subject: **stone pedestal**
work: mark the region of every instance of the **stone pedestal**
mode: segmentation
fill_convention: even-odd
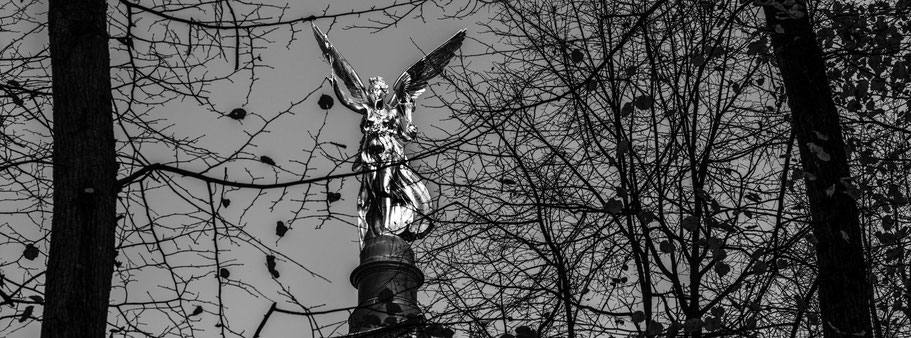
[[[425,279],[422,273],[414,264],[414,254],[408,242],[396,236],[380,236],[365,241],[365,245],[360,254],[360,264],[351,274],[351,283],[358,291],[358,307],[349,317],[349,333],[354,333],[382,328],[400,327],[404,329],[410,327],[417,328],[424,322],[417,301],[417,291]]]

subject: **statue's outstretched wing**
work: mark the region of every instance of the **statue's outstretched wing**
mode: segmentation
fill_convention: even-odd
[[[395,106],[396,101],[414,100],[425,91],[428,81],[442,73],[444,68],[454,56],[456,52],[460,47],[465,38],[466,30],[462,29],[444,43],[411,66],[397,79],[392,88],[395,94],[386,105],[390,107]]]
[[[359,103],[366,103],[366,90],[363,84],[354,69],[331,43],[326,35],[314,24],[312,24],[313,33],[324,55],[330,63],[336,76],[342,80],[354,100]]]

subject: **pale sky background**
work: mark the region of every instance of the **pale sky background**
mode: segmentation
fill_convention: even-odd
[[[289,161],[303,161],[312,144],[309,133],[316,133],[326,113],[315,104],[320,94],[332,94],[328,85],[318,88],[330,71],[306,23],[296,26],[295,40],[289,43],[290,33],[284,26],[268,36],[274,43],[258,45],[263,64],[272,67],[258,69],[249,102],[244,98],[250,83],[250,72],[243,72],[210,88],[212,101],[224,113],[239,107],[268,119],[316,90],[307,101],[292,108],[293,115],[285,116],[257,141],[253,153],[272,157],[279,167],[298,168]],[[261,197],[240,221],[252,235],[269,247],[276,248],[326,280],[314,277],[305,271],[279,259],[280,281],[299,302],[317,312],[356,306],[356,291],[349,282],[349,274],[357,264],[359,250],[354,215],[358,182],[349,177],[340,191],[340,182],[330,183],[330,190],[341,192],[342,200],[331,204],[331,211],[342,215],[350,224],[332,220],[317,230],[315,222],[304,220],[289,223],[295,203],[280,203],[270,211],[271,202],[279,198],[280,190],[274,190]],[[365,24],[369,16],[340,18],[330,30],[331,20],[316,20],[318,24],[356,69],[363,81],[379,74],[391,85],[404,70],[423,55],[418,47],[427,53],[462,28],[468,28],[469,38],[478,29],[473,20],[437,20],[440,14],[430,5],[424,11],[425,22],[410,19],[376,34],[364,29],[342,29],[353,24]],[[262,120],[249,117],[241,123],[224,117],[188,102],[172,102],[153,109],[150,115],[166,119],[160,125],[174,124],[170,131],[182,136],[206,135],[199,145],[230,151],[246,138],[242,131],[254,132]],[[234,259],[230,279],[241,279],[258,287],[270,299],[284,299],[276,294],[277,284],[269,278],[262,253],[250,249],[248,243],[231,243],[223,239],[219,244],[224,253],[221,260]],[[245,332],[243,337],[251,337],[272,302],[268,298],[244,293],[239,288],[225,287],[226,314],[232,329]],[[361,135],[359,128],[360,116],[336,103],[329,113],[321,139],[346,145],[345,154],[354,155]],[[272,316],[261,337],[311,337],[313,328],[307,318],[276,313]],[[127,294],[115,286],[111,302],[141,300],[146,292],[154,294],[170,281],[166,274],[151,272],[137,277]],[[353,1],[300,1],[291,3],[286,19],[320,14],[331,3],[327,12],[335,13],[365,6],[373,2]],[[273,171],[266,164],[247,162],[228,165],[230,177],[244,182],[243,167],[263,178],[259,183],[274,183]],[[414,117],[419,130],[429,135],[450,113],[422,107]],[[255,192],[236,191],[227,193],[233,204],[220,212],[226,219],[237,222],[243,207],[248,206]],[[206,311],[194,326],[206,330],[196,333],[198,337],[218,337],[214,305],[201,304]],[[160,215],[179,212],[183,202],[167,196],[149,202]],[[215,278],[210,274],[204,281],[194,283],[201,298],[208,298],[216,287]],[[348,310],[313,318],[319,326],[346,321]],[[169,322],[149,314],[141,320],[151,332],[158,332]],[[192,179],[175,179],[195,191],[198,197],[205,197],[205,186]],[[172,162],[174,155],[151,149],[145,153],[152,161]],[[40,327],[36,322],[9,337],[37,337]],[[321,330],[323,336],[347,334],[347,325],[331,325]],[[277,221],[285,221],[292,229],[276,244],[275,225]],[[302,198],[305,186],[288,189],[286,200]],[[234,63],[229,56],[223,63],[212,66],[211,72],[223,72]],[[200,239],[196,250],[212,250],[211,239]],[[463,46],[463,52],[481,48],[468,39]],[[279,308],[300,311],[294,304],[279,302]],[[325,168],[318,168],[307,177],[316,177],[326,173]],[[294,180],[294,175],[280,173],[278,181]],[[32,42],[35,47],[46,44],[46,36]],[[221,178],[224,170],[220,168],[208,174]],[[197,304],[190,302],[183,306],[188,313]],[[341,172],[350,172],[347,165]]]
[[[328,279],[331,283],[311,276],[287,263],[279,263],[280,279],[301,304],[312,307],[313,312],[356,306],[356,291],[349,282],[350,272],[357,266],[359,250],[356,227],[336,221],[331,221],[319,229],[307,222],[290,223],[292,230],[277,244],[280,250],[314,272]],[[213,91],[213,100],[227,111],[239,106],[268,118],[276,111],[287,109],[290,102],[299,100],[319,86],[330,70],[306,25],[289,48],[285,48],[290,35],[286,31],[273,34],[275,43],[266,47],[261,53],[264,64],[270,65],[273,69],[261,70],[248,104],[244,104],[244,94],[249,84],[247,78],[238,78],[236,83]],[[339,20],[330,31],[330,20],[320,20],[316,22],[359,73],[363,82],[373,76],[383,76],[390,85],[405,69],[422,56],[415,44],[428,52],[463,27],[469,26],[469,22],[437,21],[432,17],[439,14],[427,11],[428,23],[409,19],[398,26],[376,33],[361,29],[343,30],[345,26],[362,23],[366,18],[347,17]],[[291,160],[303,160],[303,149],[308,149],[312,143],[308,133],[315,133],[325,114],[316,104],[319,94],[332,94],[327,83],[303,104],[294,108],[294,115],[271,128],[271,134],[259,139],[259,151],[275,159],[279,166]],[[322,140],[347,145],[345,153],[350,155],[356,152],[361,135],[359,130],[360,116],[346,109],[336,102],[329,114]],[[226,304],[233,329],[245,329],[250,337],[271,304],[267,299],[249,299]],[[262,337],[311,337],[312,326],[306,318],[274,313]],[[189,135],[204,126],[211,140],[237,139],[231,135],[242,129],[256,130],[229,119],[211,120],[211,114],[200,114],[203,120],[185,124]],[[260,236],[267,243],[275,240],[275,221],[287,221],[291,213],[268,212],[269,203],[259,202],[244,220],[262,232]],[[349,222],[355,223],[356,200],[358,185],[354,179],[346,179],[341,201],[331,204],[332,211],[348,215]],[[250,277],[268,277],[261,253],[248,251],[249,255],[238,257]],[[448,116],[448,112],[422,108],[415,118],[419,130],[429,132],[435,124]],[[288,17],[308,16],[325,5],[307,1],[293,4]],[[324,325],[347,320],[348,310],[315,317],[316,324]],[[322,328],[322,335],[338,335],[347,332],[347,325]],[[344,11],[344,5],[355,7],[365,5],[360,1],[334,3],[329,11]],[[262,176],[269,177],[270,168],[260,164]],[[278,190],[269,193],[265,200],[270,201],[278,197]],[[279,307],[300,311],[292,305],[279,303]],[[295,198],[293,192],[301,192],[305,187],[291,188],[291,198]],[[328,172],[319,170],[309,175],[315,177]],[[333,182],[329,187],[338,192],[339,183]],[[244,193],[233,193],[240,206],[240,198]],[[473,44],[467,40],[464,50],[469,50]],[[217,332],[213,326],[207,333],[215,336]],[[233,290],[238,296],[243,297],[241,292]]]
[[[328,34],[333,43],[355,68],[363,81],[373,76],[382,76],[389,85],[409,66],[423,55],[414,43],[427,53],[460,29],[471,25],[467,22],[438,21],[431,19],[426,23],[410,20],[399,26],[373,34],[363,30],[345,30],[339,29],[357,19],[345,19],[340,21]],[[298,224],[282,241],[281,246],[293,246],[298,248],[300,262],[333,282],[329,283],[300,274],[299,282],[293,283],[302,303],[315,305],[326,304],[320,310],[356,306],[356,291],[349,282],[350,272],[357,266],[359,249],[356,228],[349,225],[332,222],[318,230],[305,224]],[[252,110],[267,109],[272,102],[290,101],[317,86],[329,72],[329,65],[324,61],[309,31],[288,50],[280,47],[271,49],[266,53],[275,69],[268,75],[263,75],[259,90],[254,89],[254,95],[265,92],[270,94],[257,95],[263,101],[260,105],[255,98],[248,107]],[[311,130],[321,122],[322,112],[315,104],[318,95],[314,95],[284,128],[288,130],[276,130],[274,145],[292,153],[302,147],[290,140],[307,141],[303,130]],[[356,152],[361,135],[359,130],[360,116],[346,109],[336,102],[327,121],[326,140],[347,145],[347,155]],[[263,337],[287,337],[290,332],[295,336],[310,331],[305,319],[279,315],[263,333]],[[355,215],[358,183],[350,179],[345,182],[341,201],[332,205],[333,211]],[[421,132],[430,133],[435,125],[448,116],[448,112],[424,108],[415,114],[415,122]],[[316,317],[317,321],[324,324],[347,320],[348,312],[344,311],[337,314]],[[256,325],[269,304],[264,302],[259,311],[251,314]],[[328,21],[316,21],[325,32],[329,26]],[[332,94],[327,84],[318,93]],[[470,50],[472,43],[469,39],[462,50]],[[347,332],[346,324],[337,334]],[[426,13],[430,18],[438,13]],[[349,217],[351,222],[357,222],[353,217]],[[272,231],[270,219],[268,230]],[[284,100],[275,97],[289,98]]]

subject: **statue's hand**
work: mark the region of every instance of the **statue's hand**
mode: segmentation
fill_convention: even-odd
[[[409,125],[406,130],[405,133],[406,136],[410,139],[412,139],[416,137],[418,132],[417,127],[413,125]]]

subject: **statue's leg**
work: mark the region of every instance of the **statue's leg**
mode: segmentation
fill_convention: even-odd
[[[391,234],[395,234],[395,225],[393,222],[397,210],[394,209],[393,201],[391,197],[391,191],[390,168],[385,168],[377,171],[378,187],[378,191],[382,193],[382,196],[378,199],[382,209],[382,229],[383,233]]]
[[[369,187],[367,183],[369,173],[362,176],[362,181],[357,200],[358,226],[359,238],[361,247],[363,247],[364,242],[367,238],[367,234],[371,225],[371,221],[368,217],[370,206],[370,200]]]
[[[385,227],[391,234],[400,235],[402,232],[407,221],[407,219],[410,215],[408,208],[400,203],[396,203],[392,198],[384,198],[384,205],[386,205],[388,211],[385,221]]]
[[[384,204],[385,198],[380,185],[382,180],[378,171],[364,173],[359,196],[358,214],[364,223],[360,230],[363,234],[364,241],[389,232],[385,230],[384,223],[388,208]]]

